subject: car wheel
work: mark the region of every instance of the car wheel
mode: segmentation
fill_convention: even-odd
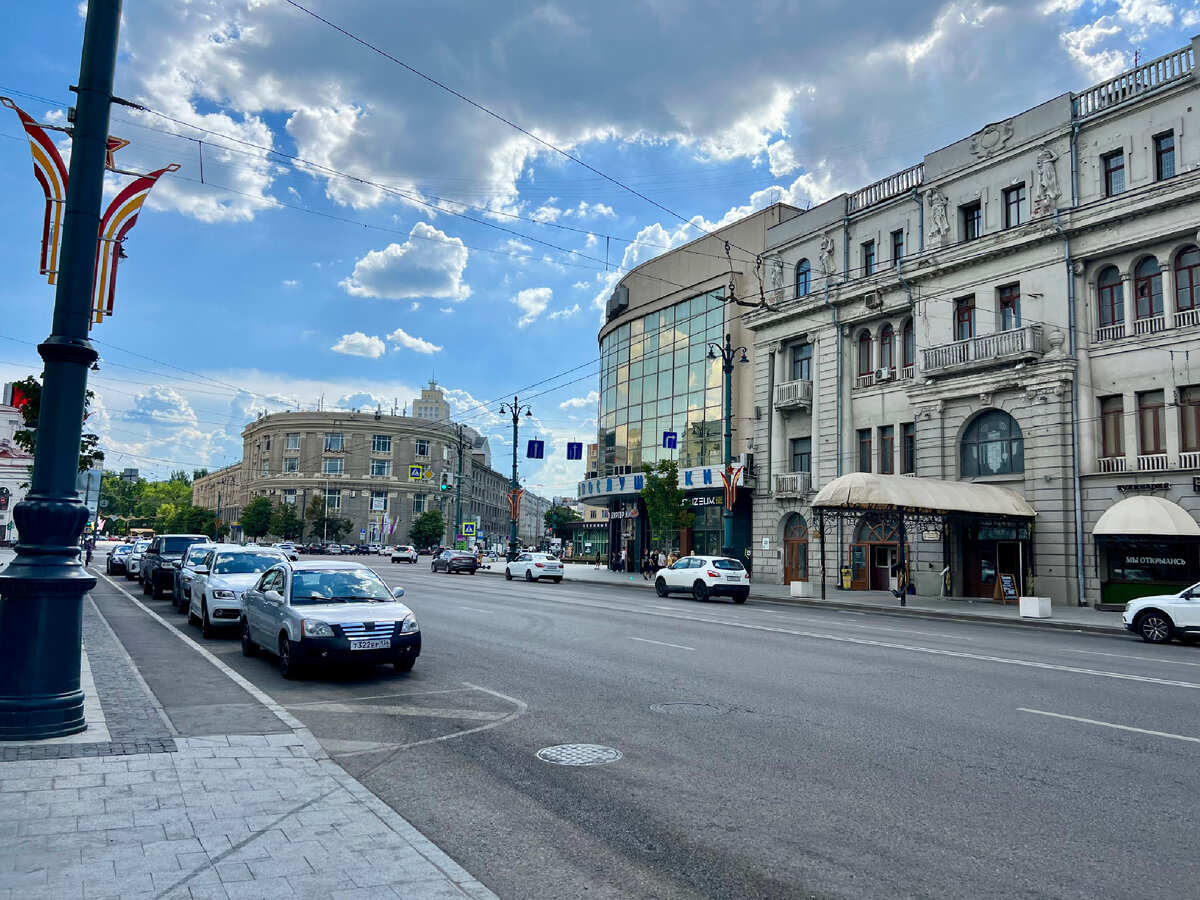
[[[152,591],[151,585],[149,581],[143,578],[142,583],[142,592],[143,596],[150,596]]]
[[[504,575],[506,580],[511,581],[513,577],[510,569],[506,567]]]
[[[207,639],[215,638],[216,631],[213,625],[211,624],[207,610],[206,603],[202,603],[201,614],[201,636]]]
[[[416,660],[416,656],[413,656],[395,660],[392,664],[396,672],[410,672],[414,667]]]
[[[248,621],[243,618],[242,625],[241,645],[243,655],[247,657],[254,657],[259,655],[260,649],[251,637]]]
[[[744,604],[748,597],[749,591],[745,591],[734,595],[734,602],[737,604]]]
[[[556,577],[552,579],[552,581],[557,584],[562,582],[562,577]]]
[[[285,634],[280,636],[279,651],[279,663],[281,675],[286,679],[294,679],[300,676],[301,672],[301,668],[297,663],[293,661],[293,650],[292,643]]]
[[[436,566],[436,565],[431,563],[431,573],[435,573],[437,571]]]
[[[1168,616],[1156,610],[1151,610],[1141,615],[1138,619],[1135,626],[1137,632],[1144,641],[1152,643],[1165,643],[1170,641],[1173,633],[1173,624]]]
[[[693,586],[693,597],[698,601],[707,601],[709,594],[709,590],[707,584],[701,580],[697,580]]]
[[[656,594],[660,597],[667,597],[669,592],[665,581],[662,577],[658,577],[655,582],[655,588]]]
[[[525,580],[528,582],[533,582],[536,580],[533,575],[531,569],[527,568],[525,572]]]

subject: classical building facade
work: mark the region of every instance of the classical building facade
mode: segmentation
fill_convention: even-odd
[[[892,588],[902,568],[921,593],[992,598],[1005,574],[1019,593],[1049,596],[1057,603],[1123,602],[1130,596],[1199,580],[1200,371],[1189,367],[1200,353],[1200,152],[1194,44],[1079,93],[1064,94],[927,155],[919,165],[769,226],[763,254],[773,275],[772,307],[746,315],[754,346],[752,443],[759,471],[754,507],[755,576],[773,582],[813,581],[856,589]],[[1188,514],[1147,526],[1120,504],[1132,494],[1150,494]]]
[[[7,404],[11,397],[11,386],[6,384],[4,402],[0,402],[0,546],[10,546],[18,540],[19,533],[12,515],[13,508],[24,498],[30,478],[30,469],[34,459],[13,441],[15,433],[24,427],[22,414],[19,409]]]
[[[239,462],[194,479],[193,484],[193,506],[214,510],[218,521],[232,524],[229,540],[241,540],[240,527],[236,526],[240,519],[241,512],[245,502],[245,473],[243,463]]]

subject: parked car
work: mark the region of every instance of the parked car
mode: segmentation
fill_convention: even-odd
[[[391,563],[406,562],[413,564],[417,563],[418,554],[415,548],[410,545],[399,545],[391,550],[390,559]]]
[[[111,575],[116,574],[118,571],[123,574],[125,573],[129,555],[132,550],[132,546],[127,544],[120,544],[109,551],[106,558],[105,567],[106,574]]]
[[[735,603],[744,603],[750,593],[750,575],[740,561],[731,558],[704,556],[687,556],[678,560],[672,565],[659,571],[655,580],[655,588],[658,596],[664,597],[673,592],[691,592],[696,599],[702,601],[712,596],[731,596]]]
[[[272,548],[244,547],[234,544],[214,545],[199,566],[195,566],[188,609],[188,622],[192,625],[201,625],[203,637],[213,637],[220,626],[236,627],[240,622],[242,609],[242,595],[246,588],[254,584],[265,570],[278,563],[288,561],[284,554]]]
[[[299,557],[299,551],[293,542],[278,542],[270,545],[273,549],[277,549],[285,553],[291,561],[298,561]]]
[[[474,575],[478,567],[478,561],[473,553],[466,551],[444,550],[431,561],[431,572],[446,571],[449,575],[458,572],[465,572]]]
[[[405,590],[400,586],[391,591],[375,572],[361,563],[345,561],[308,561],[304,563],[285,562],[268,569],[245,593],[242,626],[242,651],[247,656],[255,656],[263,649],[276,654],[284,678],[295,678],[312,663],[391,663],[397,671],[411,671],[421,651],[421,634],[417,620],[411,609],[399,601]]]
[[[125,576],[127,580],[137,580],[142,558],[145,551],[151,544],[151,540],[147,539],[139,539],[133,543],[131,551],[127,559]]]
[[[210,543],[208,536],[195,534],[167,534],[156,536],[144,553],[141,562],[140,580],[143,586],[143,595],[156,598],[163,589],[174,586],[174,573],[170,564],[181,559],[187,549],[195,543]]]
[[[175,582],[173,594],[173,600],[176,610],[181,613],[186,612],[190,601],[191,593],[191,586],[195,576],[195,568],[202,564],[213,544],[194,544],[188,548],[175,571]]]
[[[546,577],[559,584],[563,578],[564,567],[560,560],[550,554],[525,552],[519,555],[516,560],[507,563],[505,570],[505,580],[511,580],[515,577],[522,577],[527,581],[535,581]]]
[[[368,545],[368,552],[373,555],[379,555],[383,553],[385,549],[383,545],[378,543],[372,543]]]
[[[1176,637],[1187,644],[1200,640],[1200,582],[1173,595],[1157,595],[1138,598],[1126,604],[1122,619],[1126,628],[1151,643],[1165,643]]]
[[[342,545],[335,543],[325,545],[322,552],[326,554],[335,555],[342,555]]]

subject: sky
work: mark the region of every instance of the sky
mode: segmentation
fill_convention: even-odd
[[[498,404],[517,395],[533,409],[519,436],[546,440],[545,460],[520,460],[523,485],[543,495],[573,494],[584,463],[566,460],[567,441],[595,441],[599,328],[607,294],[629,268],[777,201],[807,207],[914,165],[930,152],[1064,92],[1076,91],[1186,44],[1200,29],[1200,8],[1191,0],[1045,0],[984,3],[875,0],[629,0],[544,2],[300,0],[125,0],[114,93],[147,108],[114,107],[110,133],[131,143],[116,155],[120,168],[141,171],[180,165],[158,183],[124,246],[113,315],[91,332],[102,361],[88,382],[97,397],[88,427],[100,435],[109,468],[137,467],[147,478],[239,461],[242,427],[259,412],[302,408],[403,410],[432,377],[446,389],[456,418],[490,436],[495,468],[508,472],[512,426]],[[49,334],[55,291],[37,271],[43,203],[16,113],[0,110],[0,382],[41,372],[35,346]],[[86,2],[10,4],[0,36],[0,91],[45,125],[64,125],[78,71]],[[109,197],[127,179],[109,175]]]

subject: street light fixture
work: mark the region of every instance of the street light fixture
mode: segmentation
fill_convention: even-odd
[[[500,413],[511,415],[513,430],[513,449],[512,472],[510,494],[510,507],[511,519],[510,524],[509,561],[516,559],[517,537],[517,511],[519,507],[518,490],[519,490],[517,453],[518,443],[518,429],[522,411],[527,419],[532,417],[531,407],[527,405],[523,406],[515,396],[511,403],[506,402],[501,404]]]
[[[745,346],[733,348],[731,334],[727,333],[723,346],[716,342],[709,343],[707,357],[711,360],[721,359],[725,382],[724,433],[724,464],[727,485],[732,482],[732,374],[734,370],[734,358],[739,354],[738,364],[749,364]],[[733,557],[733,512],[730,504],[725,502],[723,512],[723,539],[722,556]]]

